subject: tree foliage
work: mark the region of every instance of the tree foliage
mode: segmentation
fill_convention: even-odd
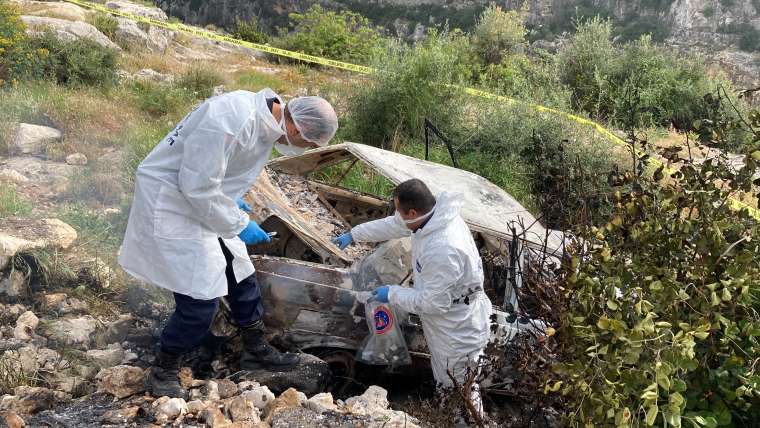
[[[689,160],[687,146],[665,150],[662,155],[670,162],[679,162],[681,167],[671,173],[661,167],[647,175],[647,156],[634,156],[636,167],[630,172],[611,175],[610,180],[617,188],[613,213],[603,226],[582,228],[567,270],[566,294],[572,304],[564,317],[562,331],[566,336],[570,359],[554,368],[563,381],[547,384],[547,389],[560,391],[572,399],[569,417],[572,426],[691,426],[695,427],[750,426],[760,418],[760,376],[757,365],[760,360],[760,224],[745,210],[731,210],[729,197],[738,197],[742,192],[757,193],[753,181],[760,165],[760,112],[754,110],[747,120],[730,116],[697,124],[703,144],[718,145],[731,128],[744,127],[753,133],[753,148],[747,148],[745,165],[737,170],[729,165],[726,158],[719,157],[700,164]]]

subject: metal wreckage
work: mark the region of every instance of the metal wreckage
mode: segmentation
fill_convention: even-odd
[[[434,194],[445,190],[461,193],[466,200],[461,214],[473,233],[484,260],[485,289],[494,305],[489,352],[503,348],[520,333],[544,333],[545,323],[523,316],[518,305],[517,291],[522,281],[522,267],[530,263],[531,258],[553,258],[562,250],[563,240],[558,232],[545,229],[525,208],[498,186],[475,174],[459,169],[356,143],[344,143],[310,151],[300,156],[278,158],[271,161],[245,198],[253,209],[252,218],[276,238],[269,244],[249,247],[266,308],[265,321],[275,343],[284,349],[316,355],[329,364],[335,379],[353,379],[356,367],[355,356],[368,332],[361,294],[384,284],[411,286],[411,243],[409,238],[390,241],[376,245],[360,244],[341,250],[331,243],[332,238],[358,224],[391,215],[394,205],[387,197],[355,191],[339,185],[355,167],[385,178],[391,186],[414,177],[423,180]],[[408,314],[400,322],[413,361],[412,370],[429,365],[429,355],[419,319],[415,314]],[[219,337],[231,335],[223,304],[211,331]],[[497,393],[508,386],[496,371],[481,382],[484,389]],[[332,168],[332,184],[320,179],[327,168]],[[405,368],[387,367],[390,372]]]

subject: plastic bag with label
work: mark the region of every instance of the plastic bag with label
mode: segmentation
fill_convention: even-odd
[[[372,365],[383,365],[398,366],[411,364],[411,357],[401,328],[399,324],[400,320],[389,304],[385,304],[371,298],[365,305],[365,310],[369,333],[362,346],[358,351],[356,359],[361,362]]]

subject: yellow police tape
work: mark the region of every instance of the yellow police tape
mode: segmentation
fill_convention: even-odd
[[[123,17],[131,20],[220,42],[225,42],[284,57],[364,74],[370,74],[376,71],[373,68],[282,49],[267,45],[249,42],[184,24],[164,21],[158,19],[136,15],[116,9],[109,8],[101,4],[80,0],[64,0],[64,1],[90,9],[117,16]],[[629,146],[626,142],[601,125],[588,119],[555,109],[535,104],[527,104],[532,109],[539,112],[545,112],[554,114],[583,125],[590,126],[612,143],[624,147]],[[525,104],[521,101],[469,87],[460,87],[468,94],[480,97],[497,100],[509,103],[518,103]],[[754,218],[760,220],[760,211],[735,198],[730,198],[729,205],[736,210],[747,209]],[[662,166],[667,174],[676,172],[665,165],[658,159],[650,156],[650,161],[658,168]],[[643,154],[638,149],[637,154]]]

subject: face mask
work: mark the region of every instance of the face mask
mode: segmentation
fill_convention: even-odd
[[[394,212],[395,220],[402,224],[409,225],[413,224],[426,219],[432,216],[434,212],[434,208],[430,210],[431,211],[423,215],[410,220],[406,220],[402,218],[399,211]]]
[[[304,153],[306,149],[305,147],[299,147],[295,146],[291,143],[288,135],[286,126],[285,121],[285,116],[284,112],[285,108],[283,105],[282,109],[282,113],[279,125],[283,131],[287,144],[275,142],[274,147],[277,152],[284,156],[295,156],[300,155]]]

